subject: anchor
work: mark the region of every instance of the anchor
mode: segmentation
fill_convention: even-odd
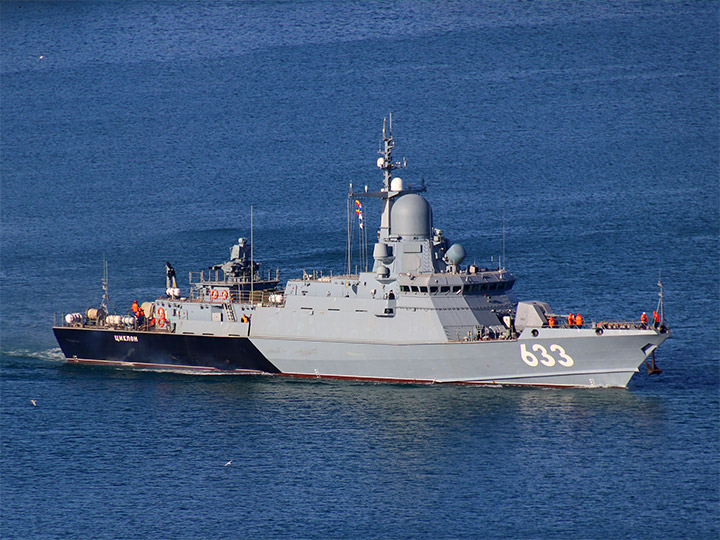
[[[663,370],[657,367],[655,357],[655,351],[653,351],[651,357],[652,355],[652,359],[650,363],[649,364],[647,358],[644,362],[647,368],[648,372],[649,375],[662,373]]]

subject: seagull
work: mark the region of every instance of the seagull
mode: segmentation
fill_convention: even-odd
[[[30,400],[33,406],[37,406],[37,403],[35,399],[32,399]]]
[[[227,462],[224,466],[226,467],[230,465],[233,461],[232,458],[231,460]]]

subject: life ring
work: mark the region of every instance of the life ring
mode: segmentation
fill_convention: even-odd
[[[602,327],[598,326],[595,331],[598,336],[604,335],[603,334],[604,332]]]
[[[156,312],[157,318],[161,319],[165,319],[165,310],[161,307],[156,310]]]
[[[223,290],[220,294],[221,299],[223,300],[227,300],[229,295],[227,290]]]
[[[218,292],[216,289],[212,289],[210,295],[211,299],[217,299],[218,297]]]
[[[167,322],[165,318],[160,318],[161,319],[157,320],[156,325],[158,328],[163,328]]]

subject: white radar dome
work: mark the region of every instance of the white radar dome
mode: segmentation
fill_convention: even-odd
[[[398,192],[403,191],[403,182],[401,178],[397,177],[393,178],[392,178],[390,186],[390,191]]]

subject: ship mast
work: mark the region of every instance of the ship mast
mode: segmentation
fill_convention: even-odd
[[[103,295],[101,303],[101,309],[105,312],[103,313],[108,313],[109,305],[109,280],[108,263],[103,252],[103,277],[101,281],[102,285]]]
[[[661,272],[660,270],[657,284],[659,288],[659,292],[658,294],[659,298],[658,303],[656,310],[659,314],[660,322],[664,323],[665,319],[664,318],[664,303],[663,286],[661,276]]]
[[[350,186],[349,198],[380,198],[383,202],[379,238],[382,241],[390,236],[390,216],[392,204],[392,199],[401,193],[418,193],[426,191],[424,180],[421,179],[420,187],[414,189],[407,185],[402,185],[399,181],[394,185],[393,171],[396,169],[405,168],[407,164],[405,160],[394,162],[392,156],[392,152],[395,145],[392,133],[392,114],[390,113],[388,118],[383,119],[382,139],[378,153],[382,156],[377,159],[377,166],[383,171],[383,188],[378,192],[370,192],[366,185],[364,191],[354,192],[352,182]]]
[[[406,162],[400,163],[401,162],[394,163],[392,160],[392,151],[395,145],[392,133],[392,112],[389,115],[389,123],[387,118],[383,119],[382,138],[383,146],[377,152],[383,156],[376,161],[378,166],[383,172],[383,177],[384,191],[390,191],[393,169],[402,168],[406,166]]]
[[[392,190],[393,170],[406,167],[406,161],[400,162],[393,162],[392,157],[392,151],[395,145],[392,133],[392,113],[389,113],[389,119],[383,119],[382,138],[382,146],[378,152],[382,157],[378,158],[377,165],[383,172],[383,187],[382,192],[384,192],[380,231],[380,238],[387,238],[390,234],[390,211],[392,203],[391,198],[395,193]]]

